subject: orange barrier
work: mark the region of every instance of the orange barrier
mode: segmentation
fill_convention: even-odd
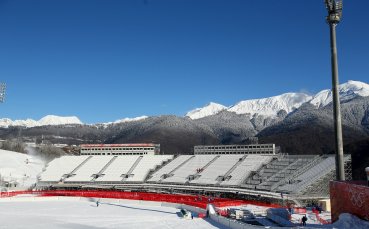
[[[224,198],[209,197],[205,196],[193,195],[169,194],[156,193],[138,192],[111,191],[99,190],[79,190],[75,191],[65,190],[53,190],[51,191],[27,191],[5,192],[0,193],[0,197],[13,197],[13,196],[29,194],[41,196],[76,196],[80,197],[103,198],[112,198],[123,199],[138,200],[151,201],[166,202],[184,204],[201,208],[206,209],[207,204],[210,203],[217,207],[237,206],[242,205],[251,204],[260,206],[271,207],[281,207],[276,204],[271,204],[250,200],[239,200]]]
[[[365,220],[369,220],[369,187],[364,185],[360,185],[356,181],[355,185],[353,182],[346,182],[330,181],[330,194],[332,214],[332,222],[336,221],[341,213],[349,213],[355,215],[360,218]],[[367,182],[362,182],[364,184]]]

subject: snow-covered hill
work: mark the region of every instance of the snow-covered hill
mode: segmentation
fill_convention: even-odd
[[[339,88],[340,100],[342,101],[346,101],[354,98],[358,96],[365,97],[369,96],[369,84],[357,81],[351,81],[351,80],[346,83],[340,85]],[[314,96],[310,102],[312,104],[317,107],[323,107],[327,105],[332,102],[333,95],[331,89],[327,89],[321,91]]]
[[[52,115],[48,115],[44,117],[37,121],[36,121],[32,119],[20,120],[16,120],[12,121],[11,119],[6,118],[0,119],[0,127],[18,126],[31,127],[49,125],[56,125],[77,124],[82,124],[78,117],[74,116],[64,117]]]
[[[227,109],[227,107],[216,103],[210,102],[208,105],[202,108],[197,108],[187,113],[186,116],[192,119],[199,119],[208,116],[216,114],[223,110]]]
[[[44,166],[44,162],[36,157],[11,151],[4,150],[0,150],[0,186],[2,183],[3,187],[7,182],[13,183],[17,183],[17,188],[22,189],[26,189],[36,182],[37,176],[42,170]]]
[[[118,120],[117,120],[113,122],[102,123],[102,125],[106,126],[109,125],[121,123],[123,123],[137,121],[143,120],[149,117],[147,116],[138,116],[140,117],[130,118],[125,118]]]

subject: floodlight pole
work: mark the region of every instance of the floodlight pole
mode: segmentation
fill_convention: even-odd
[[[0,103],[3,103],[5,98],[5,96],[6,84],[4,83],[0,83]]]
[[[337,56],[336,37],[336,27],[340,20],[342,15],[342,0],[325,0],[326,5],[328,12],[327,21],[330,27],[330,35],[331,57],[332,81],[333,105],[334,120],[335,136],[336,164],[336,178],[339,182],[345,180],[344,165],[343,149],[342,128],[340,106],[339,91],[338,68]]]

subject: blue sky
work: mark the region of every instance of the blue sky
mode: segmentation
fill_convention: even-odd
[[[325,19],[326,11],[322,0],[315,1],[205,0],[131,0],[121,1],[103,0],[99,1],[87,0],[0,0],[0,81],[7,83],[7,97],[5,103],[0,105],[0,117],[15,119],[33,118],[37,120],[48,114],[64,116],[76,115],[85,123],[107,122],[127,117],[167,114],[183,115],[189,110],[203,106],[212,101],[229,106],[241,100],[273,96],[287,92],[304,92],[315,93],[331,86],[329,32]],[[369,19],[363,9],[369,9],[369,1],[365,0],[344,1],[344,21],[337,27],[340,82],[345,82],[350,79],[369,83]]]

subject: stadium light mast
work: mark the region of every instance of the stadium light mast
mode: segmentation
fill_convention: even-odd
[[[3,103],[5,99],[5,95],[6,85],[5,83],[0,83],[0,102]]]
[[[340,104],[339,93],[338,70],[337,56],[336,37],[336,27],[340,21],[342,16],[343,0],[325,0],[325,4],[328,11],[328,16],[327,14],[326,20],[329,25],[330,29],[330,35],[331,57],[332,81],[333,102],[334,114],[335,138],[336,160],[336,179],[340,181],[345,180],[344,166],[343,157],[343,151],[342,128],[341,119]]]

